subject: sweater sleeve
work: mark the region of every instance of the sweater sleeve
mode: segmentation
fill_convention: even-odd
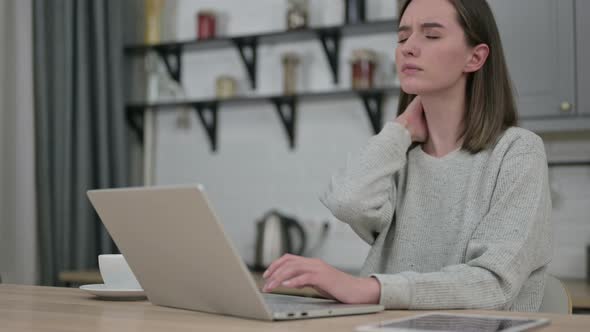
[[[353,230],[365,241],[370,244],[374,242],[377,234],[381,232],[386,225],[391,222],[393,216],[396,198],[396,187],[393,175],[405,166],[407,151],[411,143],[411,138],[407,129],[398,123],[388,122],[378,135],[373,136],[369,141],[367,146],[355,157],[349,157],[346,166],[333,175],[327,191],[320,197],[320,201],[329,209],[336,218],[350,225]]]
[[[389,309],[509,309],[527,278],[535,271],[542,268],[551,260],[552,244],[550,218],[551,207],[546,156],[544,152],[534,150],[527,153],[521,153],[507,157],[503,160],[497,180],[489,211],[478,225],[467,246],[465,263],[445,267],[440,271],[429,273],[404,272],[397,274],[374,274],[381,284],[381,303]]]

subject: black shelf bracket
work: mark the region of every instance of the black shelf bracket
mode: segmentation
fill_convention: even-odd
[[[256,89],[257,82],[256,75],[257,59],[257,55],[258,37],[240,37],[238,38],[232,38],[233,42],[238,49],[241,58],[246,68],[248,76],[249,77],[252,89]]]
[[[175,45],[177,46],[162,48],[156,48],[157,53],[162,59],[170,75],[177,83],[181,84],[181,79],[182,61],[181,57],[182,53],[182,45]]]
[[[274,104],[277,112],[286,131],[289,141],[289,145],[291,149],[295,149],[295,125],[297,117],[297,101],[295,96],[285,96],[283,97],[279,97],[271,98],[272,103]]]
[[[129,126],[135,134],[139,142],[143,143],[144,135],[144,117],[145,111],[144,109],[130,108],[126,113],[126,119]]]
[[[336,85],[339,81],[339,55],[340,51],[341,31],[338,29],[326,29],[317,31],[319,37],[321,42],[328,62],[333,76],[333,81]]]
[[[201,103],[195,103],[191,105],[196,111],[200,121],[209,139],[211,150],[213,152],[217,151],[217,136],[218,114],[218,102],[205,102]],[[205,113],[209,113],[208,117]]]
[[[379,133],[382,127],[383,117],[382,105],[383,103],[383,91],[379,91],[375,92],[364,92],[358,93],[362,99],[374,133],[376,134]]]

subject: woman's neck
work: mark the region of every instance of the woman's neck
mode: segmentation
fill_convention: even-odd
[[[421,95],[422,103],[428,128],[428,139],[423,145],[423,149],[426,153],[435,157],[442,157],[458,149],[462,144],[462,134],[464,130],[465,107],[465,79],[461,79],[459,82],[449,89],[426,95]]]

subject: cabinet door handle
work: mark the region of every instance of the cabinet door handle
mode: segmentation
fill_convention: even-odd
[[[570,112],[572,109],[572,104],[569,102],[565,101],[560,104],[560,110],[563,112]]]

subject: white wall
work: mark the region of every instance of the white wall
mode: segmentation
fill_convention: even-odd
[[[0,2],[0,37],[3,42],[3,48],[0,54],[0,124],[0,274],[5,282],[14,283],[35,284],[37,277],[36,272],[37,262],[34,175],[34,144],[32,58],[32,9],[30,0],[8,0]]]
[[[359,100],[350,98],[343,100],[304,101],[300,106],[300,118],[297,124],[295,150],[290,152],[285,134],[272,106],[264,103],[237,107],[224,107],[219,119],[218,153],[210,154],[208,139],[193,113],[191,129],[185,130],[176,128],[176,114],[162,114],[158,116],[158,127],[156,161],[156,184],[203,182],[208,189],[213,203],[233,240],[247,262],[251,262],[254,252],[254,221],[270,208],[277,208],[303,219],[312,234],[317,233],[317,221],[329,217],[329,213],[317,199],[335,169],[342,166],[347,154],[362,147],[371,134],[369,123]],[[304,56],[303,77],[299,83],[307,90],[318,91],[349,87],[349,68],[347,60],[353,48],[370,47],[379,51],[384,66],[380,71],[390,72],[394,58],[395,34],[384,34],[343,39],[342,45],[341,84],[334,86],[319,42],[314,41],[266,46],[259,48],[259,88],[253,92],[247,90],[246,74],[235,50],[229,49],[185,54],[183,78],[189,98],[213,97],[215,77],[222,74],[231,74],[239,77],[242,94],[279,93],[281,88],[280,54],[293,49]],[[590,195],[590,170],[586,168],[551,169],[551,184],[560,202],[554,206],[557,244],[556,257],[550,270],[557,275],[582,277],[585,273],[585,246],[590,243],[590,223],[587,218]],[[245,1],[179,0],[177,4],[177,38],[188,39],[195,37],[195,13],[201,8],[213,8],[223,11],[226,25],[222,32],[232,35],[284,29],[285,1],[267,0]],[[337,224],[318,256],[341,268],[356,270],[361,265],[368,249],[345,225]],[[590,159],[589,137],[576,137],[565,140],[561,137],[551,137],[548,146],[550,159]],[[311,25],[328,25],[342,22],[341,0],[312,1]],[[369,0],[369,19],[395,17],[395,2],[390,0]],[[397,100],[392,96],[385,105],[387,120],[394,116]],[[390,75],[378,78],[381,83],[392,83]]]

